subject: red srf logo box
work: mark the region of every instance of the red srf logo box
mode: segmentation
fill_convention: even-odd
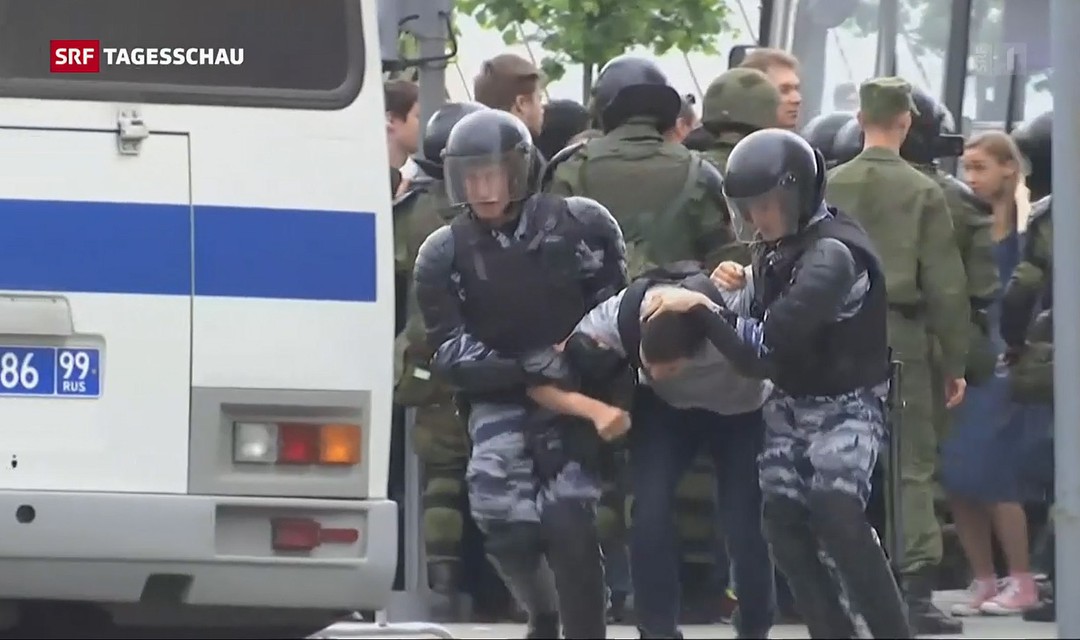
[[[99,40],[50,40],[50,73],[98,73],[100,69],[100,63],[101,49]]]

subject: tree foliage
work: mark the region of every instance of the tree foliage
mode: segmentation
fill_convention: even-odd
[[[540,44],[550,55],[543,60],[542,67],[550,79],[555,80],[562,76],[568,63],[599,65],[635,46],[644,46],[661,55],[669,51],[716,53],[716,41],[720,34],[733,31],[729,21],[728,3],[721,0],[458,0],[457,9],[475,18],[481,27],[499,29],[506,44],[527,42]]]

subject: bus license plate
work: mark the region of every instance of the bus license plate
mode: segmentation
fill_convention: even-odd
[[[19,396],[77,398],[95,398],[101,396],[100,375],[100,350],[88,348],[71,348],[0,346],[0,396]]]

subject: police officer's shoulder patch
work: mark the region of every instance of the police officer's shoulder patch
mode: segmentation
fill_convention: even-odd
[[[944,182],[949,190],[954,191],[964,203],[974,209],[979,213],[988,215],[992,215],[992,207],[985,201],[978,197],[972,189],[967,184],[951,175],[945,174],[945,178]]]

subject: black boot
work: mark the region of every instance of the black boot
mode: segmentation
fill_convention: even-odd
[[[1024,612],[1022,615],[1023,620],[1033,622],[1056,622],[1056,608],[1054,599],[1052,597],[1041,600],[1037,606]]]
[[[527,638],[558,638],[559,617],[558,598],[552,573],[544,559],[540,525],[535,523],[505,523],[489,526],[485,543],[489,560],[503,579],[507,587],[528,615],[528,627]]]
[[[545,536],[547,558],[555,577],[564,635],[567,639],[606,639],[607,607],[607,590],[604,573],[603,559],[592,507],[579,501],[562,500],[545,506],[542,517],[542,525]]]
[[[432,610],[433,619],[438,622],[457,622],[462,620],[464,607],[462,602],[461,583],[461,563],[455,560],[437,560],[428,563],[427,568],[428,583],[430,588],[440,598]]]
[[[932,567],[903,576],[903,591],[908,610],[910,625],[915,633],[921,635],[957,635],[965,633],[963,622],[938,608],[932,601],[935,573]]]
[[[909,626],[901,595],[884,553],[866,518],[862,504],[854,497],[835,491],[815,491],[810,494],[808,501],[812,525],[825,551],[832,559],[845,585],[854,610],[862,615],[874,638],[913,638],[912,631]]]
[[[838,596],[839,589],[829,572],[820,562],[818,554],[819,546],[815,534],[811,528],[807,509],[794,500],[770,496],[765,502],[763,515],[764,531],[771,548],[777,567],[785,576],[796,608],[806,622],[811,638],[856,638],[856,632],[853,622],[841,606]]]

